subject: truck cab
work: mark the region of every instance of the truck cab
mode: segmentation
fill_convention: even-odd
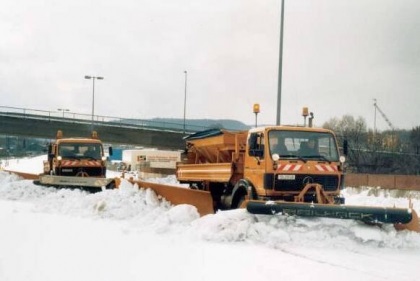
[[[307,184],[319,184],[328,195],[334,196],[338,195],[343,186],[343,164],[340,158],[338,147],[334,133],[326,129],[305,127],[273,126],[252,129],[249,131],[245,158],[244,177],[255,189],[255,194],[259,199],[270,200],[279,200],[294,201],[295,196],[297,196]],[[304,201],[312,201],[313,193],[309,192],[305,197]]]
[[[96,132],[93,132],[91,138],[62,138],[62,131],[58,131],[56,140],[48,146],[48,160],[44,162],[44,174],[63,176],[97,177],[105,177],[106,173],[106,160],[102,143],[98,138]]]

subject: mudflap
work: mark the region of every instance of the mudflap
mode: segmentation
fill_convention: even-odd
[[[180,187],[143,181],[130,179],[129,181],[133,184],[137,184],[141,188],[149,188],[153,190],[156,194],[164,198],[170,202],[175,205],[183,204],[187,204],[192,205],[196,207],[198,212],[201,216],[214,213],[213,202],[210,192],[203,191]]]
[[[249,213],[256,214],[273,215],[279,213],[289,215],[308,217],[320,217],[358,220],[368,224],[393,224],[397,230],[401,230],[405,229],[413,231],[420,232],[419,220],[416,212],[410,208],[391,208],[364,206],[357,206],[335,205],[289,202],[277,201],[252,201],[248,201],[246,208]]]

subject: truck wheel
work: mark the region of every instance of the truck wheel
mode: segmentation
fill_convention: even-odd
[[[249,181],[243,179],[238,182],[233,191],[233,198],[231,206],[232,209],[239,208],[245,200],[245,199],[248,194],[248,190],[251,186],[252,187],[252,191],[249,199],[254,199],[257,197],[255,191],[255,190],[252,186],[252,184],[248,182]]]
[[[238,201],[236,208],[240,208],[240,207],[245,200],[245,194],[241,195]]]
[[[108,185],[105,186],[105,189],[115,189],[116,188],[116,184],[115,181],[111,181]]]
[[[240,207],[243,202],[244,200],[245,202],[245,197],[247,194],[246,189],[243,187],[242,187],[235,192],[233,201],[232,202],[231,209],[235,209]]]

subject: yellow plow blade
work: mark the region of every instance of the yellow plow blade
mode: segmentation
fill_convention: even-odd
[[[138,180],[129,179],[132,184],[137,184],[141,188],[148,188],[152,189],[155,193],[163,197],[170,202],[175,205],[183,204],[187,204],[192,205],[196,207],[198,212],[201,216],[214,213],[213,202],[210,192],[185,188],[174,186],[154,183]]]
[[[8,173],[11,174],[15,174],[25,179],[34,180],[35,180],[39,179],[39,175],[37,174],[28,173],[15,171],[9,170],[3,170],[3,171]]]
[[[201,216],[214,213],[213,202],[211,195],[209,192],[197,190],[168,185],[154,183],[138,180],[128,179],[133,184],[137,184],[141,188],[148,188],[152,189],[155,193],[165,198],[173,204],[176,205],[183,204],[187,204],[192,205],[196,207],[198,212]],[[6,172],[20,176],[25,179],[39,180],[41,175],[19,172],[15,171],[3,170]],[[119,178],[115,178],[113,179],[104,179],[107,183],[110,181],[115,181],[116,185],[118,186],[121,179]],[[69,180],[78,180],[74,177]],[[79,178],[82,180],[87,178]]]
[[[412,218],[410,222],[406,223],[405,224],[401,223],[394,224],[395,229],[398,230],[408,230],[418,232],[420,232],[420,224],[418,214],[413,210],[415,209],[409,209],[411,210]]]

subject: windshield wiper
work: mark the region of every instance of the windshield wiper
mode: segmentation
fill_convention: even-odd
[[[315,158],[319,158],[329,163],[330,165],[331,161],[329,159],[322,155],[313,155],[309,156],[304,156],[307,158],[312,158],[310,159]]]
[[[304,162],[305,163],[308,161],[300,156],[292,154],[288,154],[286,155],[280,154],[282,155],[278,155],[281,157],[288,158],[296,158]]]
[[[81,157],[84,159],[93,160],[99,160],[95,158],[96,157],[86,156]]]
[[[65,156],[62,156],[63,159],[78,159],[78,157],[73,155],[69,155]]]

